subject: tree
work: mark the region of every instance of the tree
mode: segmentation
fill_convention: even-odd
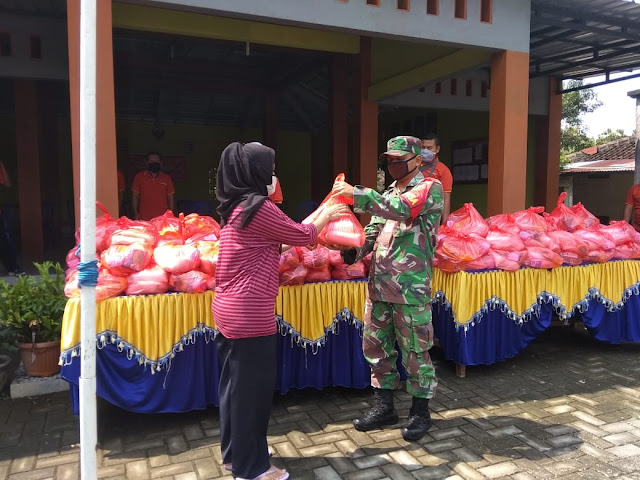
[[[566,155],[581,150],[594,144],[594,139],[587,134],[581,116],[586,113],[590,113],[594,111],[602,105],[593,89],[588,88],[563,94],[562,99],[562,118],[561,147],[561,154]],[[564,84],[565,88],[569,89],[583,86],[583,80],[570,80]]]
[[[618,129],[614,131],[608,129],[602,133],[596,138],[595,143],[597,145],[599,145],[616,140],[627,137],[623,129]]]

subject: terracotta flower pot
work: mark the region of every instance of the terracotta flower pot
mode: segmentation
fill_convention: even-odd
[[[60,367],[58,364],[60,356],[60,340],[55,342],[29,343],[17,343],[20,350],[20,357],[24,365],[27,375],[31,376],[44,377],[52,376],[60,371]]]

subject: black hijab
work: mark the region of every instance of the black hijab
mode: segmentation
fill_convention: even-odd
[[[221,226],[225,225],[236,207],[240,205],[243,209],[240,215],[241,228],[245,228],[251,221],[261,206],[268,199],[267,186],[271,181],[275,157],[275,150],[257,143],[245,144],[234,142],[227,146],[222,154],[217,174],[217,199],[219,203],[217,211],[221,219]]]

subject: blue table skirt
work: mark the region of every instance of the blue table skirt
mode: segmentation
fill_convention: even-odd
[[[153,374],[109,343],[97,351],[96,361],[97,375],[97,395],[126,410],[144,413],[180,412],[205,408],[210,405],[218,405],[218,376],[219,370],[215,342],[207,340],[202,336],[173,358],[170,368]],[[328,332],[325,344],[314,350],[297,345],[289,333],[278,336],[278,369],[277,389],[283,394],[294,388],[339,386],[357,388],[370,386],[370,371],[362,352],[361,325],[358,321],[340,321],[335,332]],[[434,305],[433,314],[434,330],[446,359],[461,365],[486,365],[507,360],[524,350],[530,342],[551,325],[553,306],[542,302],[539,312],[520,325],[498,309],[488,311],[480,320],[466,330],[455,326],[450,310],[439,304]],[[625,341],[640,341],[640,296],[632,295],[620,310],[611,311],[593,298],[581,312],[582,319],[589,331],[597,340],[615,344]],[[78,380],[80,373],[80,357],[74,357],[70,363],[62,367],[61,376],[69,382],[73,410],[77,414],[79,410]],[[398,365],[403,379],[405,371]]]

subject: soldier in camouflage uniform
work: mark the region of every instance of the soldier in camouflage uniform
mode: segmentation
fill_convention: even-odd
[[[340,182],[333,186],[335,194],[354,198],[354,211],[372,214],[372,219],[365,229],[366,239],[364,246],[357,250],[343,251],[345,263],[354,263],[373,251],[368,288],[368,298],[365,306],[363,344],[364,354],[371,367],[376,406],[353,422],[357,430],[366,431],[397,423],[398,417],[393,405],[393,390],[398,388],[400,381],[396,366],[397,356],[396,341],[401,349],[403,364],[407,372],[406,390],[414,397],[407,424],[402,429],[403,437],[408,440],[419,440],[425,434],[431,425],[427,402],[433,397],[437,379],[428,351],[433,346],[433,329],[431,321],[431,288],[432,266],[438,228],[443,208],[443,187],[437,179],[425,179],[420,172],[421,156],[421,141],[416,137],[400,136],[388,141],[386,152],[381,155],[387,159],[389,172],[395,180],[382,195],[372,189]]]

